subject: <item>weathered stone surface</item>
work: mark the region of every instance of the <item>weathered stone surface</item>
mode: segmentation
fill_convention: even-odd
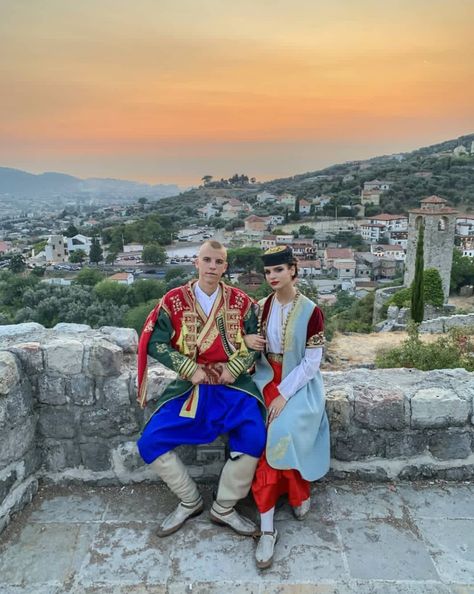
[[[32,341],[30,342],[16,343],[8,349],[17,356],[21,363],[25,371],[29,374],[37,374],[42,372],[44,368],[43,361],[43,353],[41,343],[36,341]]]
[[[24,422],[13,428],[3,427],[0,433],[0,469],[15,461],[21,460],[24,455],[32,446],[35,441],[35,430],[37,418],[33,415],[25,418]]]
[[[435,457],[442,460],[457,459],[463,459],[467,457],[471,454],[471,442],[472,432],[465,431],[461,431],[454,429],[446,431],[437,431],[432,434],[429,440],[429,449]]]
[[[86,332],[92,329],[90,326],[85,324],[69,323],[59,323],[54,326],[53,331],[59,333],[71,333],[73,334]]]
[[[470,411],[470,403],[460,398],[452,389],[432,388],[418,390],[411,401],[412,419],[412,427],[445,427],[451,425],[459,425],[467,422]]]
[[[86,406],[94,404],[96,400],[95,393],[95,383],[94,379],[83,375],[80,375],[68,381],[66,385],[66,392],[69,396],[72,403],[82,406]]]
[[[85,360],[85,370],[88,376],[107,376],[120,375],[123,361],[123,352],[121,348],[114,344],[104,339],[94,339],[94,341],[86,347]]]
[[[126,471],[133,472],[144,467],[145,464],[140,456],[137,448],[136,441],[125,441],[113,448],[111,453],[114,465],[114,469],[120,473],[124,468]]]
[[[73,438],[75,435],[75,421],[73,411],[67,407],[46,407],[41,410],[38,425],[39,432],[43,437],[58,438],[56,439]]]
[[[130,435],[135,433],[140,429],[131,408],[115,408],[114,411],[102,409],[98,410],[84,411],[81,416],[80,424],[82,434],[86,436],[91,436],[112,437],[116,435]]]
[[[109,447],[106,442],[94,442],[90,443],[80,443],[80,451],[82,463],[84,467],[94,471],[102,471],[110,469],[111,465],[111,456]]]
[[[13,427],[23,422],[25,418],[31,414],[33,407],[33,397],[30,383],[24,382],[23,383],[17,384],[11,391],[3,403],[0,403],[0,420],[3,416],[4,427]]]
[[[404,393],[395,388],[389,389],[372,388],[366,386],[362,387],[358,386],[354,388],[355,404],[355,420],[363,427],[374,429],[401,429],[404,425],[405,412],[404,405]]]
[[[351,461],[363,459],[374,456],[384,456],[384,435],[380,432],[374,432],[361,429],[352,429],[352,430],[331,435],[332,449],[333,456],[337,459],[345,461]]]
[[[80,374],[82,370],[82,362],[84,350],[84,346],[81,341],[63,337],[60,339],[54,340],[47,343],[43,346],[45,357],[45,364],[49,372],[58,373],[64,375],[71,375]]]
[[[353,409],[353,405],[350,400],[352,396],[352,388],[349,386],[340,386],[342,387],[331,388],[326,391],[326,408],[332,430],[342,430],[347,428],[350,426],[351,418],[351,413]]]
[[[41,403],[53,405],[59,405],[66,404],[68,400],[66,389],[66,381],[64,377],[51,377],[46,374],[42,374],[38,380],[38,388],[37,397],[39,402]]]
[[[42,441],[41,446],[44,470],[56,472],[69,468],[79,466],[81,462],[81,456],[78,444],[71,440],[67,439],[55,439],[47,438]]]
[[[427,449],[429,436],[424,431],[414,431],[408,432],[408,430],[403,432],[397,431],[385,433],[385,456],[388,458],[405,458],[419,455],[425,453]]]
[[[37,323],[33,322],[28,323],[7,325],[0,325],[0,339],[5,338],[17,337],[29,334],[33,334],[46,330],[43,326]]]
[[[103,383],[100,389],[101,394],[105,401],[105,406],[112,404],[115,406],[127,406],[131,404],[130,387],[130,372],[125,370],[119,377],[107,378]]]
[[[6,351],[0,351],[0,395],[5,395],[16,385],[20,378],[18,366],[14,355]]]
[[[0,476],[0,506],[3,501],[9,492],[12,486],[14,485],[18,478],[16,470],[11,469],[5,476]]]
[[[126,353],[136,353],[138,345],[138,334],[134,329],[126,328],[119,328],[107,326],[99,328],[101,333],[107,336],[107,338],[115,343]]]
[[[148,369],[147,397],[149,401],[156,400],[161,394],[167,385],[176,378],[176,373],[158,363],[154,364],[152,363]]]

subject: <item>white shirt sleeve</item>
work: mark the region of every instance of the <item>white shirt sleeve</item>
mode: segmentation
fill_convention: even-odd
[[[305,349],[305,355],[301,363],[290,372],[281,382],[278,387],[280,393],[287,401],[300,389],[307,383],[316,376],[320,366],[323,350],[322,348],[309,348]]]

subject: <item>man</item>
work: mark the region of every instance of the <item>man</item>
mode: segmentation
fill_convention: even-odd
[[[203,502],[196,485],[174,450],[178,445],[209,443],[225,432],[229,435],[230,458],[224,465],[210,515],[212,522],[229,526],[240,534],[252,536],[257,528],[250,520],[239,515],[234,508],[237,501],[248,494],[257,463],[265,444],[265,428],[262,416],[263,399],[247,372],[257,354],[247,350],[243,338],[244,334],[256,332],[257,318],[250,298],[239,289],[227,286],[220,280],[227,268],[227,255],[225,247],[215,241],[206,241],[201,247],[195,263],[198,273],[198,279],[168,292],[148,317],[139,343],[139,400],[144,407],[146,384],[146,360],[148,354],[178,373],[178,377],[165,390],[158,402],[158,408],[146,426],[138,442],[139,451],[145,462],[151,464],[161,478],[180,501],[175,510],[164,519],[158,531],[159,536],[166,536],[178,530],[188,518],[203,512]]]

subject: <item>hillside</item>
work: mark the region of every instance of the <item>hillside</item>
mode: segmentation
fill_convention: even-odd
[[[387,180],[395,182],[390,190],[383,194],[379,211],[399,213],[418,205],[421,198],[434,194],[444,197],[461,210],[469,212],[474,208],[474,154],[456,157],[452,152],[457,146],[464,145],[469,152],[474,138],[474,133],[410,152],[378,157],[364,161],[353,161],[336,165],[320,170],[260,184],[260,189],[275,193],[286,191],[304,198],[324,194],[336,197],[337,205],[352,204],[357,202],[363,182],[375,179]],[[344,176],[352,176],[351,180],[343,181]]]

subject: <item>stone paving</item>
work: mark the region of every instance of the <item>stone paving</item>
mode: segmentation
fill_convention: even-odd
[[[143,485],[119,487],[43,486],[31,505],[18,515],[0,536],[0,594],[126,594],[179,594],[183,593],[270,594],[309,593],[328,594],[449,594],[474,594],[474,483],[357,483],[327,482],[314,486],[311,514],[303,523],[294,520],[286,503],[277,510],[276,523],[281,536],[277,546],[274,567],[265,571],[256,570],[253,558],[255,542],[209,523],[207,512],[189,521],[181,531],[163,540],[154,535],[158,522],[176,502],[163,486]],[[251,502],[246,500],[241,507],[243,513],[256,517]],[[212,486],[202,487],[208,509],[211,501]]]

